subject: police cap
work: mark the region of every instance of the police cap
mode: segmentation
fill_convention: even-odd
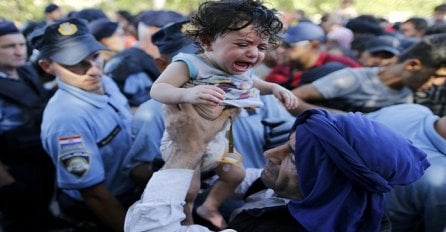
[[[195,45],[192,39],[183,34],[182,29],[189,21],[187,20],[185,21],[171,23],[163,27],[152,35],[152,41],[159,49],[160,53],[164,55],[168,55],[172,57],[181,52],[186,53],[194,53],[199,49]]]
[[[40,51],[40,57],[44,58],[48,58],[58,63],[65,65],[75,65],[91,54],[101,50],[107,50],[104,46],[97,41],[89,31],[87,26],[84,20],[75,18],[68,18],[49,25],[45,28],[42,35],[32,40],[33,47]]]

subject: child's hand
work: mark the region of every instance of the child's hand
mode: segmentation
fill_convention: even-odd
[[[272,91],[273,95],[283,103],[287,109],[292,109],[297,108],[298,104],[298,99],[292,92],[285,88],[277,84],[273,87]]]
[[[184,102],[194,104],[216,105],[220,105],[220,104],[224,99],[225,92],[221,89],[217,87],[209,85],[200,85],[190,88],[186,89],[186,93],[183,97]]]

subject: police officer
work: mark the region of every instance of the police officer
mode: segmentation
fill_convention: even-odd
[[[114,82],[108,77],[102,74],[103,61],[98,52],[105,49],[89,32],[86,23],[82,20],[75,18],[69,18],[50,25],[46,27],[42,36],[33,40],[34,47],[39,50],[41,58],[39,64],[43,70],[56,76],[58,85],[58,89],[45,108],[43,117],[41,138],[44,147],[50,155],[56,167],[57,185],[59,189],[58,201],[63,214],[79,222],[83,225],[82,231],[122,231],[126,207],[139,197],[139,193],[134,194],[134,185],[130,178],[122,171],[123,161],[132,143],[130,128],[131,112],[126,99],[120,92]]]
[[[2,21],[0,25],[0,211],[3,216],[3,221],[0,226],[3,226],[3,231],[44,231],[49,224],[52,217],[49,210],[49,203],[54,191],[54,168],[40,141],[40,128],[42,111],[47,100],[46,93],[38,79],[38,76],[32,66],[26,63],[27,57],[27,50],[25,38],[13,23],[8,21]]]

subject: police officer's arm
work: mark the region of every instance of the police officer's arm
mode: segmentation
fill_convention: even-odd
[[[126,211],[116,198],[112,194],[103,183],[84,189],[80,190],[82,196],[86,203],[89,207],[101,221],[105,223],[113,231],[123,231],[124,220]]]
[[[131,170],[130,171],[130,176],[135,183],[140,186],[144,187],[153,174],[154,170],[155,172],[153,163],[149,162],[145,163],[143,163],[136,166]]]
[[[14,177],[8,172],[6,168],[0,160],[0,188],[7,185],[14,183],[15,181]]]

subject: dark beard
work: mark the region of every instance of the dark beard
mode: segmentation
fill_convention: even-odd
[[[305,68],[304,64],[300,63],[302,62],[296,61],[289,61],[289,65],[290,65],[292,69],[303,71],[305,70]]]

